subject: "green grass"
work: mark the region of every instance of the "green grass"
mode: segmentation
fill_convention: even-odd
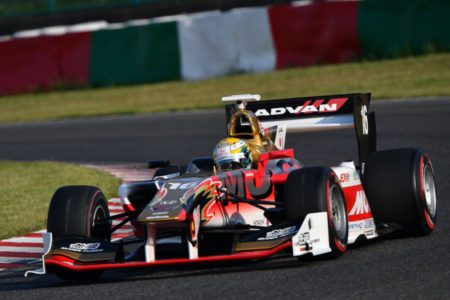
[[[2,178],[2,183],[0,186],[0,239],[22,235],[34,231],[46,228],[47,212],[52,195],[57,188],[64,185],[92,185],[100,187],[108,198],[116,196],[119,180],[107,173],[93,169],[65,163],[43,162],[22,162],[0,161],[0,178]]]
[[[372,92],[375,99],[386,98],[398,98],[420,96],[450,95],[450,52],[416,57],[380,61],[358,62],[336,65],[306,67],[275,71],[270,73],[237,75],[201,81],[179,82],[168,82],[164,83],[52,92],[0,97],[0,122],[10,122],[112,115],[118,115],[190,109],[221,107],[220,96],[241,93],[260,93],[264,99],[357,92]]]

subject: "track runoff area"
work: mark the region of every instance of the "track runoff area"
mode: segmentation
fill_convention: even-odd
[[[41,260],[43,253],[43,233],[47,231],[45,229],[19,237],[15,237],[0,241],[0,271],[9,270],[24,267],[28,265],[37,263]],[[104,171],[110,172],[111,174],[125,182],[139,181],[152,179],[154,171],[149,169],[143,165],[119,164],[121,165],[87,165],[91,167]],[[121,228],[113,233],[112,239],[122,238],[133,235],[133,230],[131,224],[127,223]],[[119,198],[111,198],[108,202],[110,213],[113,215],[124,213],[121,203]],[[124,218],[114,220],[112,225],[114,226],[121,222]]]

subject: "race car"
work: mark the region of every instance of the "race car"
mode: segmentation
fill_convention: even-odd
[[[98,278],[104,270],[139,267],[156,267],[228,261],[256,260],[276,256],[322,256],[336,258],[343,254],[349,245],[366,241],[394,232],[401,235],[426,235],[434,231],[437,215],[437,203],[433,168],[428,154],[420,149],[410,148],[376,151],[375,112],[369,112],[370,93],[305,97],[260,101],[261,96],[248,94],[224,97],[227,125],[227,136],[214,148],[213,157],[194,158],[185,168],[170,165],[169,161],[149,161],[149,167],[158,167],[153,180],[121,184],[119,192],[125,213],[110,216],[106,199],[99,188],[88,186],[63,186],[56,191],[50,203],[47,232],[44,237],[45,251],[42,270],[26,272],[38,274],[54,273],[62,279],[73,280]],[[359,157],[358,162],[345,161],[336,166],[306,166],[294,157],[294,149],[285,149],[286,135],[295,132],[351,128],[355,128]],[[133,225],[135,235],[111,241],[111,234],[129,222]],[[122,220],[117,226],[111,226],[114,219]]]

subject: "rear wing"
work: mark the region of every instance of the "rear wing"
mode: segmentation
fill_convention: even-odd
[[[371,93],[356,93],[354,94],[346,94],[269,100],[259,101],[259,95],[237,95],[222,98],[225,104],[227,127],[228,127],[231,117],[236,110],[244,108],[254,113],[258,118],[263,128],[285,125],[288,133],[351,128],[355,128],[355,132],[357,137],[359,157],[359,162],[361,173],[364,173],[364,166],[369,154],[373,151],[376,151],[376,131],[375,112],[368,113]]]

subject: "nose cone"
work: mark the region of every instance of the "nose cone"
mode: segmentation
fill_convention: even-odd
[[[177,178],[168,180],[156,194],[153,199],[141,213],[138,218],[138,222],[144,223],[153,222],[162,222],[173,221],[182,222],[186,220],[186,210],[188,210],[189,203],[193,201],[188,201],[194,194],[195,187],[201,182],[201,178]]]

